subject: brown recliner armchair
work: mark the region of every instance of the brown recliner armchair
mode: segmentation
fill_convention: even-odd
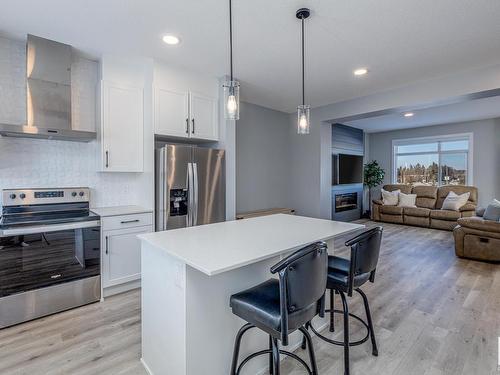
[[[460,257],[479,260],[500,262],[500,222],[483,219],[484,208],[476,211],[476,217],[466,217],[458,219],[458,224],[453,231],[455,242],[455,251],[457,256]]]

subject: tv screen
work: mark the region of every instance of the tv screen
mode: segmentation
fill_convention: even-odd
[[[363,156],[342,154],[338,154],[338,161],[337,184],[346,184],[363,183]]]

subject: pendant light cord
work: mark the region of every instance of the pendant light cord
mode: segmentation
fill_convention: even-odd
[[[302,24],[302,100],[302,104],[305,105],[305,59],[304,55],[305,55],[304,51],[305,47],[304,36],[304,19],[302,16],[301,20]]]
[[[229,22],[230,34],[229,32],[230,40],[230,80],[233,81],[233,46],[232,27],[232,0],[229,0]]]

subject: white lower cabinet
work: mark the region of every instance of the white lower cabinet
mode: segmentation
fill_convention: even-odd
[[[141,270],[141,245],[137,235],[153,232],[152,224],[139,226],[144,215],[148,215],[152,216],[152,214],[141,214],[139,215],[126,215],[103,218],[102,223],[102,279],[103,293],[105,297],[114,294],[123,292],[140,286]],[[122,228],[116,225],[110,226],[110,223],[117,224],[121,224]],[[116,228],[107,230],[106,228]]]

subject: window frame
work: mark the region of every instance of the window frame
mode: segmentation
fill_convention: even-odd
[[[443,186],[442,183],[441,156],[447,154],[466,153],[466,180],[467,185],[474,185],[473,170],[473,133],[460,133],[458,134],[443,135],[424,137],[420,137],[401,139],[392,139],[392,146],[391,171],[391,181],[393,184],[397,184],[397,172],[396,161],[398,155],[419,155],[438,154],[438,187]],[[423,143],[437,143],[438,145],[437,151],[431,151],[407,153],[397,153],[397,147],[404,145],[422,144]],[[467,139],[468,143],[468,150],[463,149],[457,150],[441,151],[441,142],[452,141],[462,141]]]

